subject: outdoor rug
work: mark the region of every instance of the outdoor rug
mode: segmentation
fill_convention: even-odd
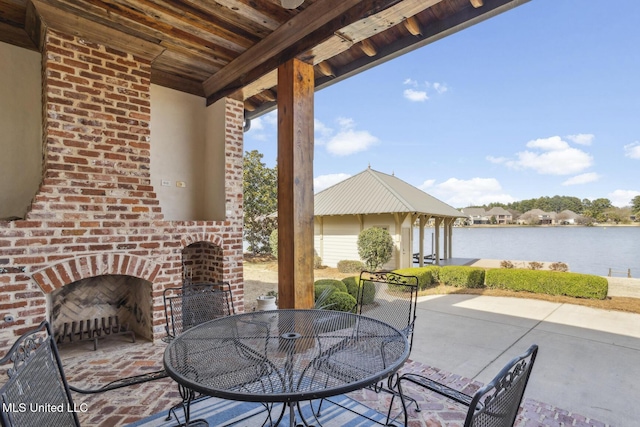
[[[231,426],[244,427],[262,426],[267,419],[267,412],[264,406],[259,403],[224,400],[211,397],[194,401],[191,406],[191,420],[205,419],[211,427]],[[367,427],[372,425],[374,420],[384,424],[386,416],[344,395],[341,395],[330,399],[350,409],[348,410],[328,402],[323,403],[320,417],[316,420],[313,416],[308,401],[300,402],[303,414],[309,424],[327,427]],[[170,421],[166,421],[168,411],[164,411],[131,424],[127,427],[163,427],[174,426],[178,424],[174,416]],[[282,404],[276,404],[270,412],[274,423],[282,411]],[[279,426],[290,426],[288,407]],[[178,408],[180,423],[184,422],[184,412]],[[317,410],[319,401],[314,401],[313,406]],[[301,423],[298,418],[297,423]],[[270,425],[267,421],[266,426]]]

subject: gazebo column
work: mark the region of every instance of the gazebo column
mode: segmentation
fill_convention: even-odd
[[[314,114],[314,74],[312,65],[293,59],[278,67],[278,165],[278,292],[279,308],[312,308],[314,303],[313,279],[314,241],[313,147],[314,130],[313,126]]]
[[[434,229],[435,233],[435,260],[434,260],[436,265],[440,265],[440,228],[443,220],[444,219],[440,217],[436,217],[435,220],[435,225]]]
[[[454,218],[450,218],[446,220],[447,228],[448,231],[447,236],[448,258],[453,258],[452,247],[453,225],[456,219]]]

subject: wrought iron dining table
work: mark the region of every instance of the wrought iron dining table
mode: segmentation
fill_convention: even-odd
[[[300,409],[300,402],[339,395],[374,384],[392,375],[403,365],[409,354],[409,344],[403,333],[382,321],[355,314],[326,310],[281,309],[240,314],[220,318],[198,325],[177,336],[167,347],[164,354],[164,366],[168,375],[184,388],[207,395],[230,400],[257,402],[268,404],[283,402],[283,410],[274,425],[280,422],[288,405],[290,414],[290,425],[294,425],[296,407],[301,421],[308,425]],[[192,396],[188,396],[185,403],[187,407]]]

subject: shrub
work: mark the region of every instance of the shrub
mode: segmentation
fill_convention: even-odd
[[[314,282],[315,287],[327,285],[332,286],[341,292],[347,292],[347,287],[343,281],[336,279],[319,279]]]
[[[490,288],[513,290],[553,295],[563,295],[573,297],[597,299],[603,299],[607,296],[608,288],[608,282],[606,278],[598,276],[584,274],[564,272],[518,269],[511,270],[491,269],[486,271],[486,286]]]
[[[407,276],[416,276],[418,279],[419,290],[423,290],[431,286],[436,283],[434,275],[440,267],[434,266],[429,266],[427,267],[414,267],[395,270],[392,272],[399,274]]]
[[[549,265],[549,269],[552,271],[565,272],[567,272],[569,269],[567,264],[562,262],[555,262]]]
[[[503,260],[502,262],[501,260],[500,267],[503,268],[507,269],[511,269],[515,268],[515,266],[512,262],[507,260]]]
[[[314,301],[318,301],[322,294],[326,289],[331,289],[336,290],[336,288],[331,285],[327,284],[328,285],[315,285],[314,288]]]
[[[343,283],[346,285],[347,291],[352,296],[357,299],[358,295],[358,290],[359,286],[358,284],[359,278],[355,276],[351,276],[342,279]]]
[[[376,288],[374,283],[370,281],[363,281],[361,284],[363,293],[362,298],[362,305],[368,305],[373,303],[375,299],[376,292]]]
[[[357,242],[358,252],[361,259],[365,261],[367,268],[374,271],[378,269],[391,259],[393,251],[393,242],[392,238],[387,230],[377,227],[371,227],[360,232]]]
[[[328,298],[326,304],[328,310],[339,311],[346,311],[344,312],[352,311],[355,307],[357,303],[354,297],[345,292],[336,291],[331,294]]]
[[[540,270],[543,268],[543,264],[539,262],[533,261],[528,263],[528,268],[531,270]]]
[[[365,266],[361,261],[357,260],[342,260],[338,262],[337,267],[338,271],[342,273],[359,273],[363,270]]]
[[[271,252],[271,253],[276,259],[278,256],[278,230],[277,228],[272,231],[272,232],[269,237],[269,244]]]
[[[320,256],[316,255],[314,255],[314,269],[318,269],[322,268],[322,260]]]
[[[441,284],[458,287],[477,288],[484,287],[485,273],[485,269],[476,267],[462,266],[445,266],[440,268],[439,275],[439,280]]]

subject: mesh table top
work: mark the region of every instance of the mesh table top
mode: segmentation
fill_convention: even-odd
[[[349,313],[324,310],[275,310],[235,315],[216,319],[197,326],[181,334],[170,343],[164,354],[164,365],[168,374],[180,384],[200,393],[233,400],[268,402],[292,402],[327,397],[359,389],[388,377],[400,368],[409,356],[409,345],[405,336],[396,328],[374,319]]]

